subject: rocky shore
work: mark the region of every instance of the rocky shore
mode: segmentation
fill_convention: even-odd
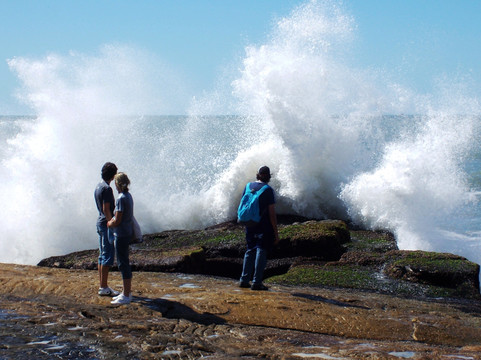
[[[359,229],[350,229],[345,222],[338,220],[315,221],[301,218],[279,216],[280,244],[270,252],[265,274],[266,282],[271,284],[338,287],[367,290],[400,296],[417,297],[447,297],[480,300],[479,276],[480,266],[462,257],[450,254],[419,251],[400,251],[392,234],[384,231],[370,231]],[[131,249],[131,262],[134,271],[162,272],[211,275],[238,279],[241,272],[245,246],[244,228],[233,222],[227,222],[206,229],[194,231],[166,231],[161,233],[145,235],[143,243],[133,245]],[[96,270],[98,250],[93,249],[44,259],[37,265],[56,268]]]
[[[108,298],[97,296],[96,249],[43,260],[38,267],[0,264],[0,313],[1,329],[0,358],[37,359],[57,358],[68,359],[195,359],[204,358],[219,359],[252,358],[287,359],[315,358],[322,359],[479,359],[481,351],[481,305],[479,293],[479,266],[452,254],[398,251],[391,233],[350,229],[343,221],[285,221],[280,230],[281,245],[272,252],[266,275],[269,292],[238,288],[237,284],[244,248],[242,229],[232,222],[199,231],[173,231],[145,236],[144,243],[132,246],[132,261],[135,265],[133,303],[127,306],[113,307]],[[121,288],[120,273],[112,271],[110,286]]]

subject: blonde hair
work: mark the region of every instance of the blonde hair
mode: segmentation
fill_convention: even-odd
[[[129,190],[130,181],[128,177],[125,173],[120,172],[116,174],[114,178],[116,187],[123,193]]]

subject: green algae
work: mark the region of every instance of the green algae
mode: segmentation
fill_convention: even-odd
[[[270,274],[281,274],[266,279],[266,283],[296,286],[305,286],[339,288],[348,288],[386,293],[404,296],[479,298],[478,265],[456,255],[435,253],[420,251],[401,251],[397,249],[395,238],[391,233],[383,231],[349,230],[344,222],[336,220],[310,221],[279,226],[280,243],[272,255]],[[222,263],[220,276],[237,276],[238,269],[245,246],[245,232],[243,228],[231,223],[225,223],[218,226],[201,230],[175,230],[154,234],[144,235],[144,243],[132,245],[132,260],[136,270],[163,271],[158,269],[182,271],[208,271],[202,267],[217,264],[213,259]],[[97,263],[98,249],[85,251],[47,259],[41,266],[94,269]],[[225,269],[230,266],[234,269],[227,275]],[[211,267],[208,274],[218,274]]]
[[[195,256],[203,253],[204,251],[202,248],[198,247],[184,247],[180,248],[172,249],[162,252],[154,251],[149,253],[150,258],[157,254],[157,257],[165,257],[186,256]]]
[[[231,244],[244,243],[245,241],[245,233],[240,231],[236,232],[234,232],[223,234],[216,236],[212,237],[208,237],[204,239],[199,243],[197,244],[204,245],[209,245],[214,246],[224,244]]]
[[[292,241],[303,239],[315,239],[323,237],[335,237],[339,239],[341,243],[349,242],[350,236],[349,232],[345,223],[341,221],[310,221],[300,224],[295,224],[279,228],[279,235],[280,239],[288,239]]]
[[[274,284],[288,286],[301,286],[335,288],[343,288],[359,290],[371,291],[404,297],[433,298],[458,298],[479,299],[479,295],[470,287],[469,283],[461,284],[457,288],[452,288],[428,284],[416,283],[400,279],[394,279],[384,276],[378,269],[371,267],[350,265],[340,266],[332,264],[327,264],[323,266],[306,266],[302,265],[291,268],[286,274],[270,277],[264,281],[268,284]]]
[[[194,231],[174,231],[166,232],[149,236],[149,241],[139,245],[138,248],[143,249],[147,248],[161,250],[171,250],[185,247],[200,246],[212,247],[223,244],[233,244],[245,241],[245,232],[240,228],[239,230],[225,231],[208,231],[204,230]]]
[[[478,280],[479,270],[479,265],[459,256],[445,253],[438,253],[422,251],[399,251],[386,254],[387,261],[384,273],[393,278],[427,285],[427,289],[426,293],[430,296],[441,297],[454,297],[479,298],[479,284]]]
[[[390,266],[407,267],[414,268],[420,271],[427,271],[441,273],[469,273],[477,270],[478,265],[462,257],[450,254],[437,253],[421,251],[411,251],[403,254],[400,258],[390,262]]]
[[[147,235],[148,240],[142,244],[138,244],[135,248],[144,249],[151,248],[149,249],[168,250],[178,248],[194,246],[202,246],[211,247],[221,245],[243,244],[245,241],[245,233],[244,228],[240,227],[236,229],[224,230],[215,229],[211,230],[184,231],[167,231],[157,234]],[[281,240],[288,240],[293,241],[307,239],[336,238],[342,243],[348,242],[350,237],[349,232],[345,223],[341,221],[325,221],[317,222],[313,221],[300,224],[296,224],[285,226],[279,226],[279,236]]]
[[[265,282],[285,285],[314,286],[340,287],[361,289],[366,288],[372,288],[373,280],[373,275],[371,270],[358,266],[324,266],[320,267],[314,266],[298,266],[291,268],[286,274],[275,276],[270,278]]]
[[[397,246],[394,237],[391,233],[382,231],[377,232],[373,231],[357,230],[359,231],[350,231],[350,236],[351,240],[349,243],[345,244],[347,251],[356,251],[381,252],[385,252],[391,250],[397,250]]]
[[[479,289],[475,288],[476,278],[479,266],[459,256],[449,254],[435,253],[420,251],[401,251],[397,250],[385,253],[356,251],[346,253],[343,257],[343,261],[309,265],[302,264],[291,267],[287,273],[266,279],[266,283],[293,286],[304,286],[338,288],[347,288],[359,290],[373,291],[407,297],[452,298],[460,298],[479,299]],[[418,274],[416,276],[395,276],[391,269],[400,269],[406,269]]]

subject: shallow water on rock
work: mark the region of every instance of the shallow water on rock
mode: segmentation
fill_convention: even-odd
[[[79,342],[79,335],[62,334],[51,330],[57,324],[53,323],[49,323],[42,325],[37,325],[29,321],[29,316],[19,316],[15,312],[11,311],[0,310],[0,359],[15,359],[19,360],[48,359],[56,358],[63,359],[99,359],[98,349],[89,345],[85,345]],[[78,329],[68,329],[75,332]]]

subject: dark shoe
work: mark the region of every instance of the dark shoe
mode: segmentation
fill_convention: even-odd
[[[249,288],[250,286],[251,285],[247,282],[240,282],[239,285],[239,287],[244,288]]]
[[[254,283],[251,287],[252,290],[268,290],[268,287],[261,283],[260,284],[256,284]]]

